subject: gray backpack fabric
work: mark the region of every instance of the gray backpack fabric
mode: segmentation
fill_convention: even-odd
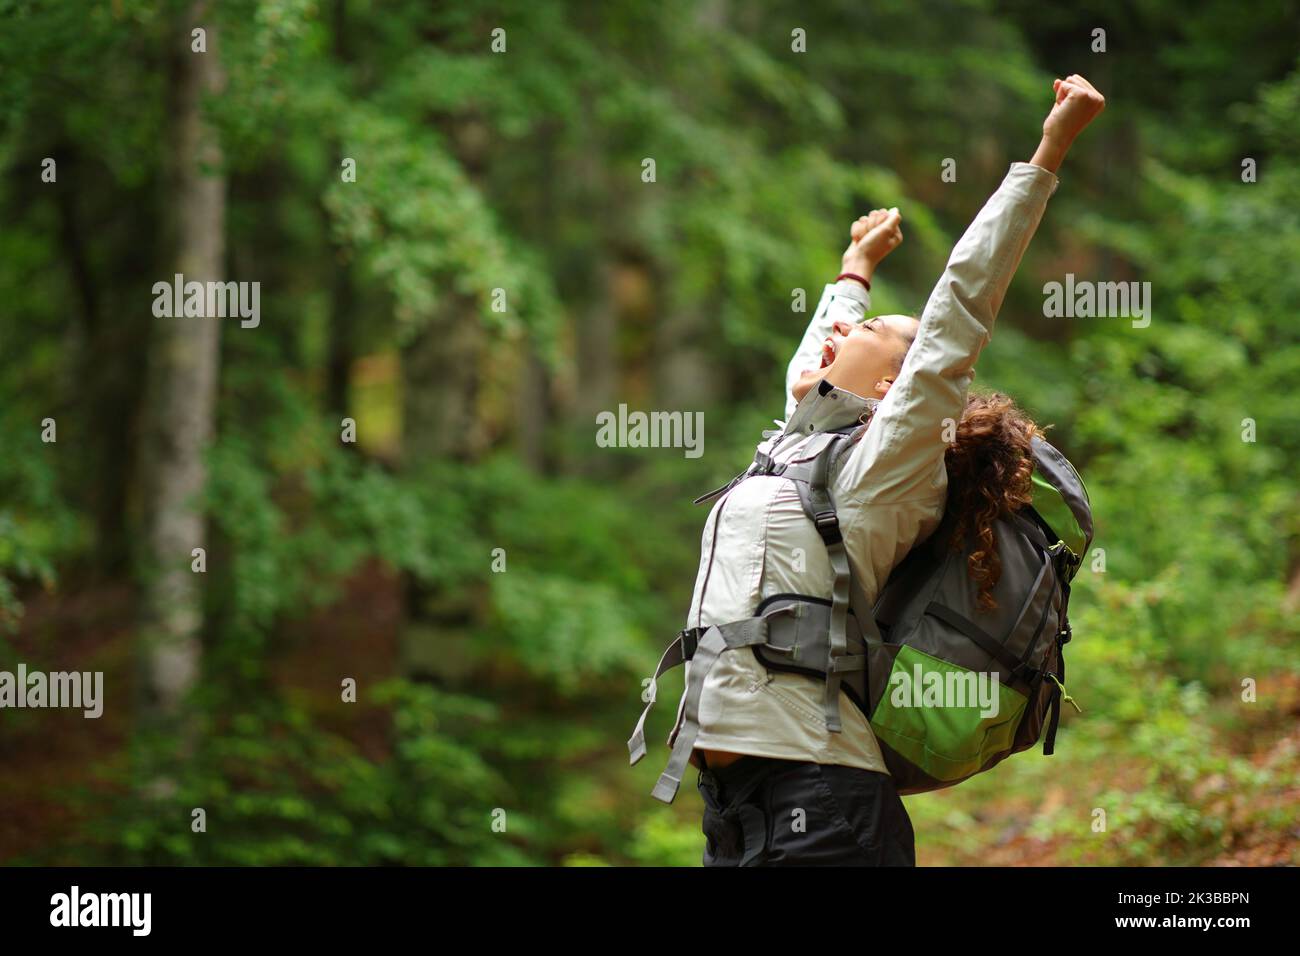
[[[815,460],[779,466],[761,452],[747,471],[697,503],[712,499],[753,474],[780,475],[796,482],[804,510],[826,545],[835,579],[831,598],[785,593],[765,598],[752,617],[720,625],[682,630],[662,657],[654,679],[686,660],[692,661],[680,726],[669,762],[651,795],[667,803],[675,797],[699,731],[698,706],[706,674],[721,653],[748,647],[769,670],[800,673],[825,682],[824,715],[829,731],[840,732],[840,690],[867,716],[899,793],[917,793],[954,785],[1035,744],[1047,726],[1043,752],[1052,754],[1062,701],[1074,702],[1066,693],[1063,648],[1071,636],[1067,613],[1070,584],[1092,539],[1092,518],[1085,487],[1074,468],[1050,443],[1035,438],[1034,503],[994,523],[1002,571],[993,593],[997,609],[983,611],[967,563],[972,541],[953,547],[951,515],[894,570],[873,607],[853,581],[828,485],[839,457],[849,446],[851,427],[834,434]],[[633,765],[645,755],[644,724],[654,700],[650,700],[628,744]]]
[[[1092,540],[1092,517],[1084,484],[1068,461],[1050,443],[1034,439],[1035,475],[1033,504],[995,522],[994,533],[1002,571],[993,593],[997,608],[987,611],[978,606],[978,586],[970,577],[967,561],[974,542],[952,546],[953,515],[947,515],[936,531],[895,569],[872,610],[875,634],[868,636],[868,717],[900,793],[917,793],[954,785],[1037,743],[1045,728],[1044,754],[1053,753],[1062,700],[1076,705],[1065,689],[1064,645],[1072,638],[1068,614],[1070,585]]]

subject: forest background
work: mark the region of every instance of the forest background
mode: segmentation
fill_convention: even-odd
[[[703,841],[692,787],[669,809],[648,798],[663,749],[630,771],[625,747],[647,674],[685,617],[705,514],[689,500],[738,472],[782,405],[783,370],[859,213],[898,205],[908,239],[877,273],[872,311],[918,313],[959,234],[1014,161],[1029,158],[1057,76],[1082,72],[1107,96],[1107,111],[1078,143],[1004,307],[977,383],[1012,393],[1083,472],[1097,519],[1096,542],[1075,588],[1069,686],[1084,712],[1067,711],[1054,757],[1029,752],[954,790],[908,798],[922,864],[1300,864],[1300,498],[1294,474],[1300,455],[1300,9],[1295,2],[761,2],[443,3],[353,0],[0,2],[0,669],[103,671],[104,716],[30,708],[0,711],[0,861],[9,863],[698,865]],[[260,283],[260,321],[156,317],[153,286],[176,275]],[[595,415],[619,408],[703,413],[705,450],[598,447]],[[1151,283],[1151,320],[1047,317],[1044,285],[1079,280]],[[661,744],[675,708],[663,705],[647,736]],[[675,702],[680,675],[659,690]]]

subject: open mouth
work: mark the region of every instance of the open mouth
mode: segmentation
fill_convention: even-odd
[[[801,375],[818,375],[825,372],[835,362],[837,345],[833,337],[828,337],[823,344],[821,352],[819,365],[806,367],[802,370]]]
[[[823,345],[819,370],[826,369],[834,362],[836,354],[835,344],[832,338],[827,338]]]

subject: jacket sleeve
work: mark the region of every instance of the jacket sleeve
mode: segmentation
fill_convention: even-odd
[[[945,270],[926,303],[917,335],[897,378],[881,402],[861,441],[849,453],[834,485],[840,501],[902,501],[938,495],[946,488],[944,424],[960,420],[977,358],[991,336],[993,325],[1011,280],[1057,186],[1057,177],[1046,169],[1027,163],[1013,163],[1004,181],[975,218],[953,250]]]
[[[817,308],[787,369],[785,420],[793,415],[797,403],[790,391],[804,369],[820,366],[822,345],[831,332],[833,322],[840,319],[854,323],[860,321],[870,307],[870,294],[861,284],[853,280],[847,279],[826,286]]]

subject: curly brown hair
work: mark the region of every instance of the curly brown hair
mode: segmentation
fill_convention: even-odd
[[[1044,433],[1008,396],[997,392],[970,396],[945,458],[949,482],[947,510],[956,516],[951,548],[959,552],[973,534],[977,544],[967,560],[971,577],[979,586],[978,607],[992,611],[997,605],[992,593],[1001,575],[1001,562],[995,545],[994,522],[1031,502],[1034,461],[1031,442],[1034,436],[1044,438]]]

